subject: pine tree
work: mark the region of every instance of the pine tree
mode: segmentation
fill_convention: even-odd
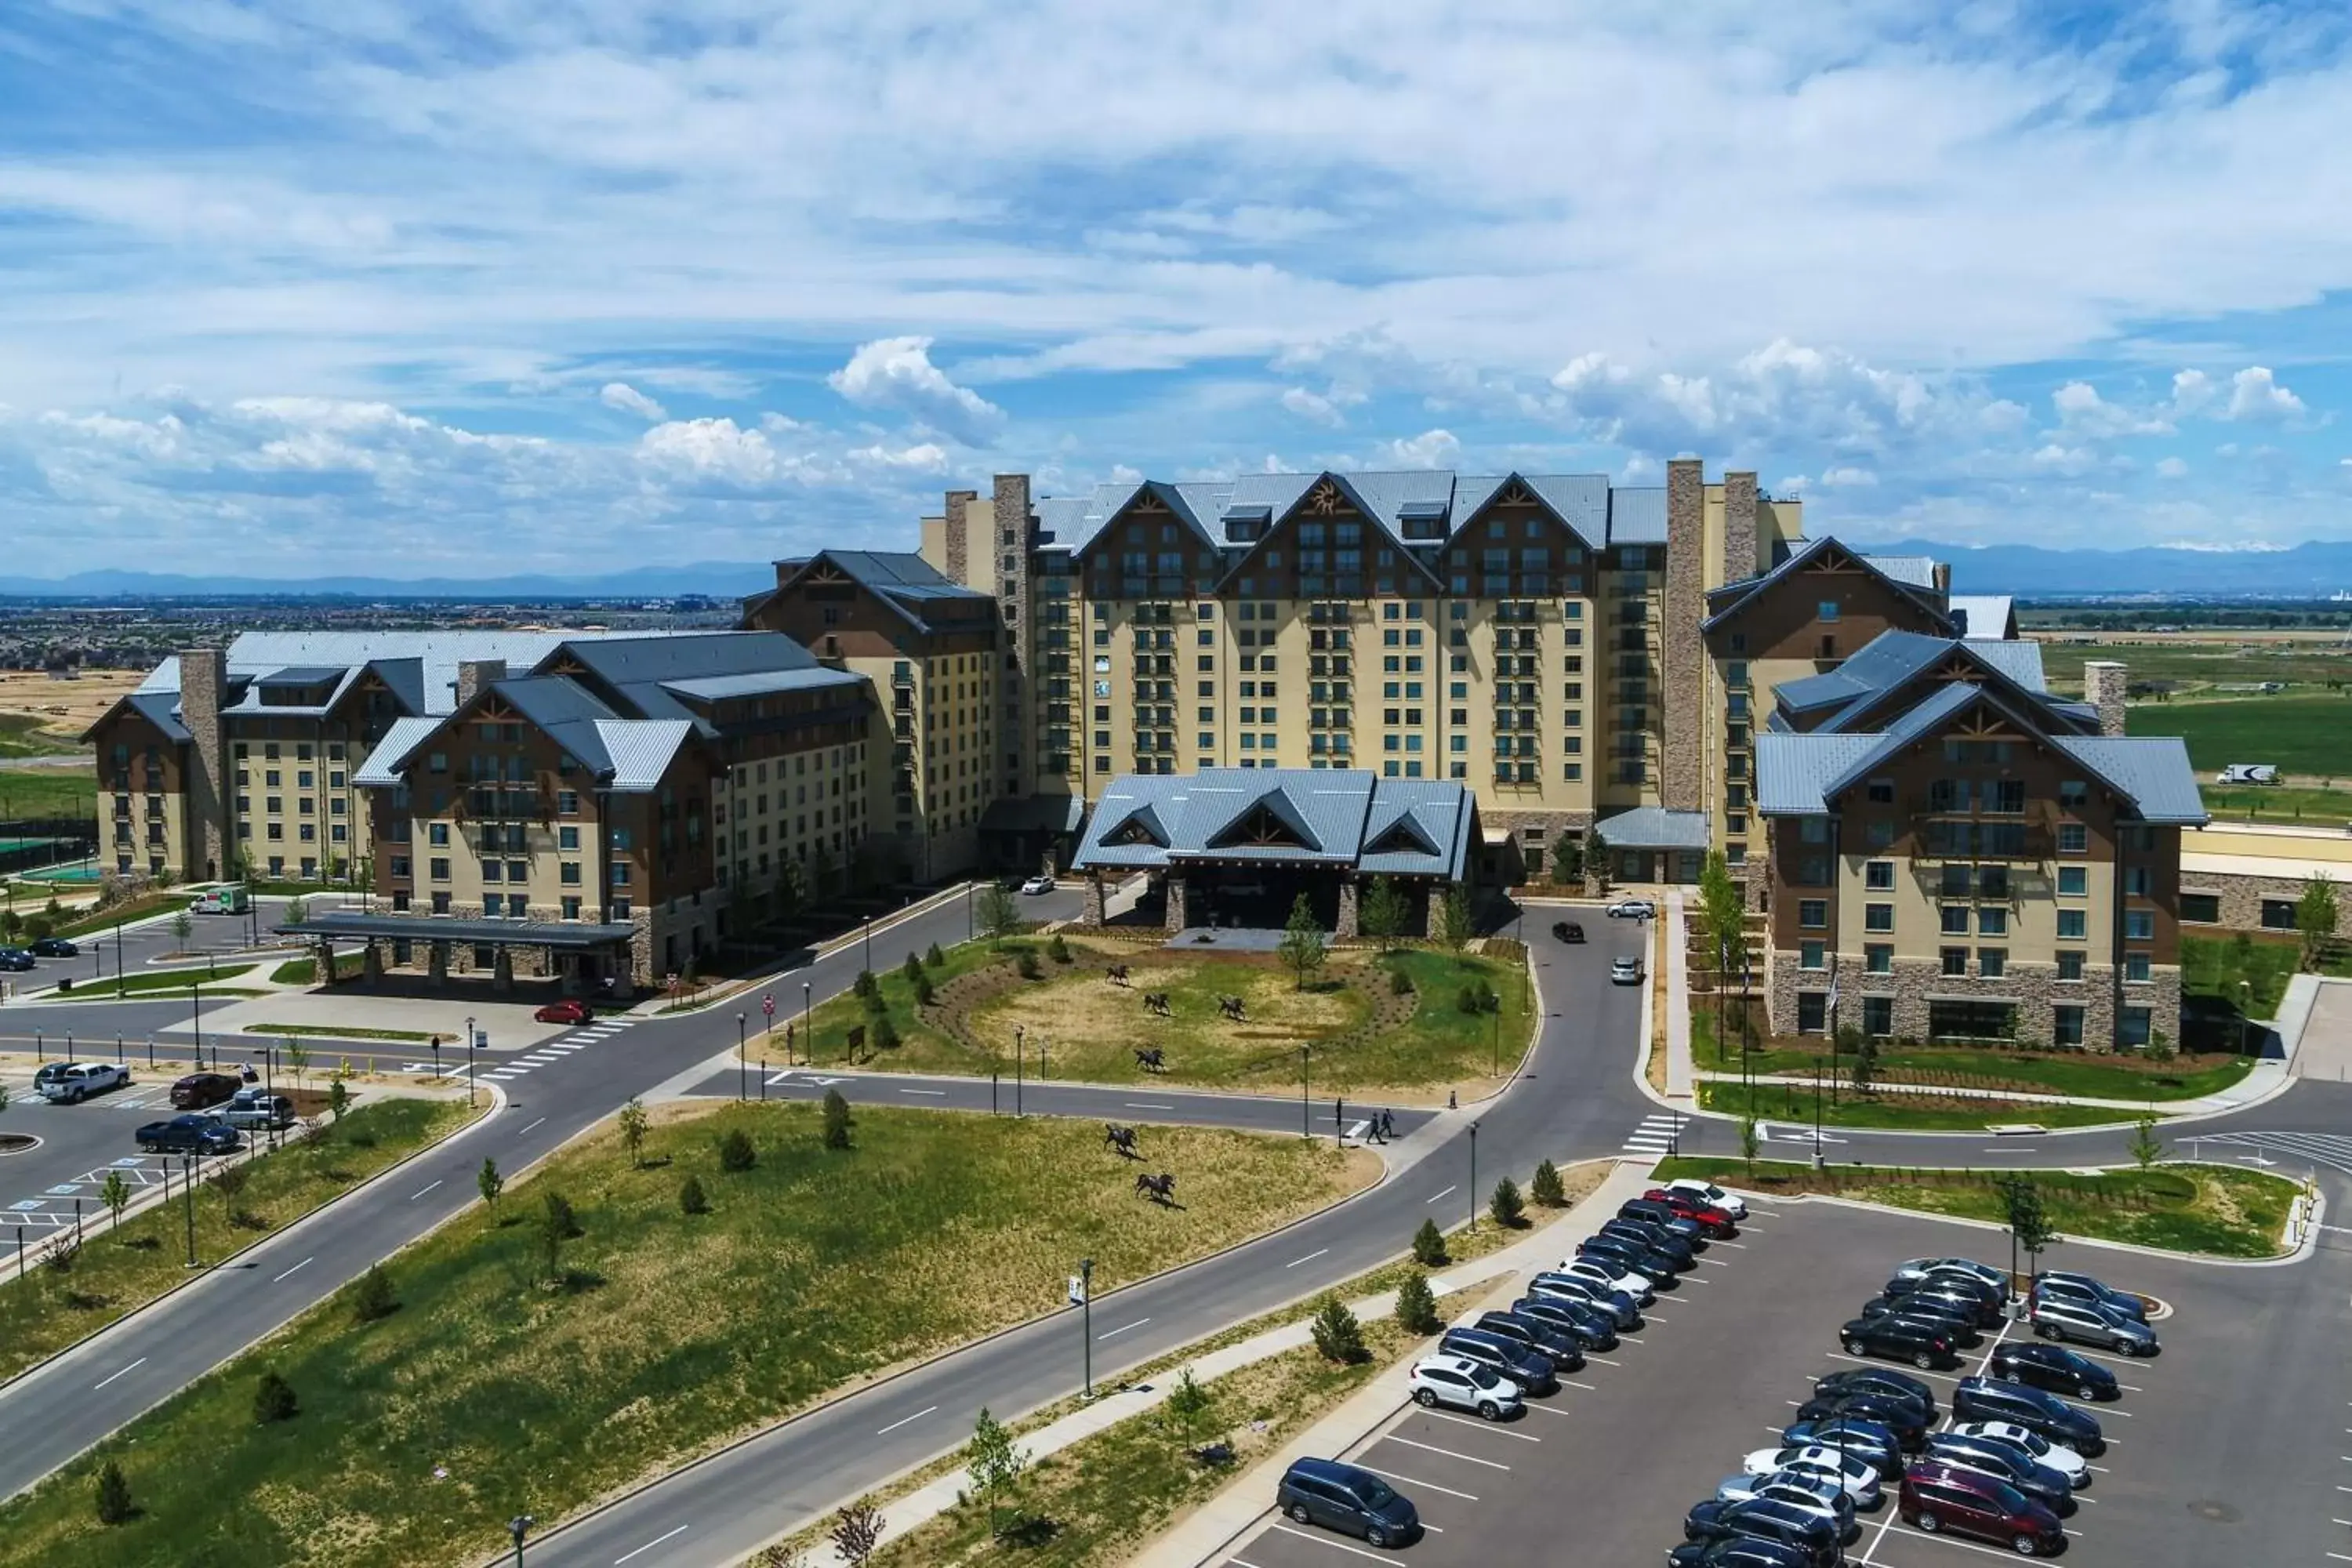
[[[275,1369],[264,1372],[255,1390],[253,1408],[257,1423],[266,1425],[290,1420],[299,1413],[299,1401],[293,1387]]]
[[[95,1503],[97,1517],[102,1524],[112,1526],[128,1522],[135,1514],[131,1490],[120,1466],[110,1458],[103,1466],[96,1480]]]
[[[1448,1261],[1444,1239],[1433,1219],[1425,1218],[1413,1237],[1412,1251],[1415,1261],[1424,1268],[1439,1267]]]
[[[1532,1178],[1531,1194],[1536,1205],[1546,1207],[1559,1207],[1565,1204],[1564,1187],[1558,1170],[1551,1161],[1546,1159],[1538,1164]]]
[[[1424,1274],[1416,1271],[1408,1275],[1398,1291],[1394,1316],[1400,1327],[1412,1333],[1423,1334],[1433,1331],[1438,1322],[1434,1299]]]
[[[851,1134],[854,1121],[848,1102],[837,1090],[828,1089],[823,1103],[824,1147],[835,1150],[846,1150],[852,1147]]]
[[[1490,1214],[1499,1226],[1505,1229],[1516,1228],[1523,1223],[1525,1205],[1521,1194],[1513,1181],[1506,1176],[1497,1182],[1491,1194],[1489,1206]]]
[[[1363,1361],[1368,1355],[1360,1321],[1336,1293],[1326,1295],[1311,1324],[1312,1337],[1318,1352],[1325,1359],[1348,1365]]]
[[[372,1265],[359,1281],[353,1292],[352,1309],[355,1321],[362,1324],[373,1322],[390,1315],[399,1305],[393,1283],[380,1265]]]
[[[681,1184],[678,1195],[679,1209],[686,1215],[696,1215],[707,1213],[709,1206],[706,1194],[697,1176],[689,1173]]]

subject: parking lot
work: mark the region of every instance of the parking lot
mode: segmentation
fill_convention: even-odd
[[[39,1139],[35,1147],[0,1157],[0,1266],[13,1259],[18,1242],[35,1246],[74,1223],[78,1198],[85,1225],[104,1215],[98,1192],[109,1170],[120,1170],[134,1192],[163,1182],[163,1157],[139,1154],[132,1142],[133,1131],[143,1122],[169,1117],[168,1092],[173,1074],[144,1075],[134,1061],[132,1084],[74,1105],[52,1105],[33,1097],[29,1073],[8,1074],[10,1103],[0,1131]]]
[[[1360,1542],[1275,1520],[1221,1559],[1239,1568],[1340,1568],[1367,1555],[1476,1568],[1519,1563],[1609,1565],[1658,1563],[1682,1538],[1682,1519],[1753,1450],[1772,1443],[1820,1376],[1861,1364],[1837,1344],[1838,1329],[1906,1258],[1960,1254],[2007,1266],[2004,1233],[1923,1218],[1800,1202],[1756,1209],[1736,1243],[1717,1242],[1675,1293],[1662,1293],[1646,1326],[1506,1425],[1412,1407],[1342,1458],[1379,1472],[1415,1502],[1430,1533],[1399,1552],[1371,1552]],[[2084,1246],[2060,1246],[2046,1265],[2084,1270],[2166,1302],[2158,1357],[2105,1360],[2125,1387],[2120,1400],[2094,1407],[2110,1445],[2070,1518],[2063,1562],[2109,1568],[2352,1563],[2352,1363],[2342,1344],[2352,1252],[2331,1249],[2295,1268],[2221,1268]],[[1966,1568],[1972,1560],[2014,1554],[1986,1543],[1924,1534],[1898,1521],[1891,1485],[1883,1509],[1864,1515],[1846,1561],[1883,1568]],[[1999,1342],[2031,1332],[2011,1323],[1967,1350],[1962,1366],[1926,1377],[1945,1410],[1959,1376],[1979,1373]]]

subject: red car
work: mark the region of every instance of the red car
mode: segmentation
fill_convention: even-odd
[[[536,1022],[569,1026],[583,1025],[593,1021],[593,1012],[585,1003],[567,998],[539,1007],[534,1016]]]
[[[1910,1467],[1899,1488],[1898,1513],[1905,1521],[1927,1533],[1944,1531],[1999,1542],[2025,1556],[2054,1554],[2063,1546],[2064,1533],[2056,1516],[2043,1505],[1992,1476],[1924,1460]]]
[[[1737,1225],[1730,1214],[1693,1197],[1688,1192],[1661,1187],[1651,1189],[1643,1194],[1644,1200],[1664,1204],[1678,1215],[1698,1224],[1706,1235],[1712,1238],[1727,1238],[1737,1235]]]

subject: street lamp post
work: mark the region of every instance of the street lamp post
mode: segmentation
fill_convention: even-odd
[[[466,1020],[469,1108],[477,1103],[477,1047],[478,1038],[474,1016],[468,1016]]]
[[[1082,1313],[1082,1341],[1084,1362],[1083,1398],[1089,1400],[1093,1397],[1091,1383],[1091,1271],[1094,1261],[1089,1258],[1081,1259],[1080,1291]]]
[[[864,924],[864,952],[863,966],[870,973],[872,970],[872,952],[871,948],[872,928],[872,918],[869,914],[866,919]]]
[[[737,1016],[739,1034],[739,1103],[748,1100],[747,1079],[748,1063],[745,1037],[746,1027],[746,1015],[739,1010]]]
[[[114,933],[116,947],[118,990],[118,1001],[128,994],[123,971],[122,931],[123,921],[119,917],[115,923]]]
[[[524,1561],[524,1545],[529,1531],[536,1526],[537,1521],[534,1516],[524,1514],[517,1516],[509,1521],[508,1527],[515,1547],[515,1562],[518,1568],[521,1568]]]
[[[193,1024],[195,1038],[194,1053],[196,1068],[204,1068],[204,1046],[201,1026],[201,1015],[199,982],[192,975],[189,982]]]
[[[439,1058],[441,1041],[436,1032],[428,1037],[433,1058],[434,1069],[434,1078],[437,1084],[441,1075],[441,1069]]]
[[[1475,1232],[1477,1224],[1478,1200],[1475,1169],[1475,1150],[1479,1123],[1475,1121],[1468,1124],[1469,1144],[1469,1228]]]
[[[814,1062],[814,1040],[812,1024],[812,984],[804,980],[803,984],[803,1017],[801,1037],[808,1042],[813,1066]],[[788,1067],[791,1063],[788,1040]]]
[[[1302,1136],[1311,1138],[1311,1111],[1309,1104],[1309,1046],[1302,1042],[1299,1047],[1301,1061],[1302,1110]]]
[[[1016,1089],[1015,1117],[1020,1118],[1023,1110],[1022,1096],[1023,1083],[1023,1057],[1025,1030],[1024,1026],[1016,1024],[1014,1027],[1016,1052]]]
[[[197,1268],[193,1195],[196,1170],[200,1163],[200,1152],[183,1155],[183,1175],[187,1256],[185,1267],[190,1269]]]

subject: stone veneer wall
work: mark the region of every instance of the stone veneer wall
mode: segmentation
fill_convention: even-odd
[[[234,868],[225,806],[235,790],[228,774],[228,751],[220,710],[226,685],[226,649],[185,649],[179,654],[181,721],[190,734],[191,763],[182,777],[182,804],[184,860],[179,869],[183,881],[230,875]]]
[[[1758,478],[1756,472],[1727,470],[1723,477],[1724,500],[1724,532],[1719,581],[1728,583],[1744,579],[1757,573],[1757,529]]]
[[[1659,686],[1663,696],[1664,715],[1658,788],[1660,803],[1669,810],[1697,810],[1703,807],[1702,752],[1706,735],[1702,715],[1704,648],[1697,627],[1705,613],[1705,496],[1703,466],[1696,458],[1669,461],[1667,481],[1667,561],[1661,609]]]
[[[1928,1004],[1932,997],[1962,997],[2016,1002],[2017,1040],[2021,1044],[2049,1045],[2053,1036],[2055,1005],[2067,1003],[2084,1006],[2084,1048],[2096,1050],[2114,1048],[2115,990],[2111,967],[2088,965],[2081,981],[2059,981],[2054,963],[2011,963],[2000,979],[1946,975],[1935,961],[1898,960],[1890,973],[1862,973],[1858,954],[1843,958],[1839,1007],[1842,1021],[1860,1026],[1862,998],[1891,995],[1895,1001],[1892,1038],[1928,1039]],[[1768,953],[1764,991],[1770,1027],[1777,1033],[1795,1032],[1800,992],[1827,990],[1830,972],[1801,970],[1794,951],[1774,949]],[[2152,1028],[2179,1042],[2181,976],[2177,967],[2156,967],[2149,981],[2125,984],[2124,1005],[2148,1005]]]
[[[2189,894],[2210,893],[2219,894],[2221,928],[2260,931],[2270,929],[2273,934],[2293,937],[2294,933],[2261,925],[2261,903],[2265,899],[2299,900],[2304,885],[2299,879],[2237,874],[2209,875],[2183,873],[2182,891]],[[2352,940],[2352,878],[2338,889],[2336,935]],[[2182,935],[2219,934],[2215,928],[2200,923],[2182,926]]]

